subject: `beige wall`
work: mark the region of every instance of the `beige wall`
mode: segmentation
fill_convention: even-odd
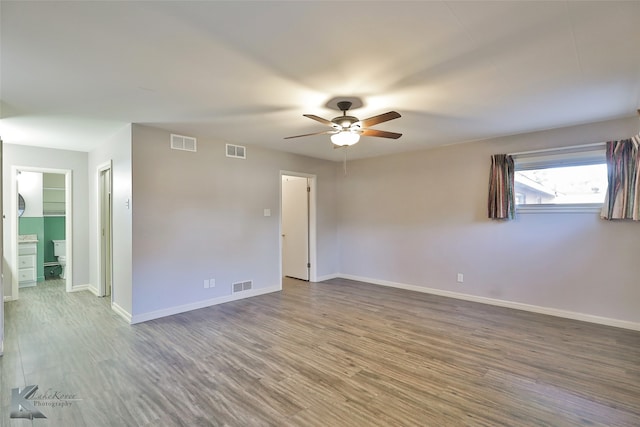
[[[198,302],[231,296],[231,283],[239,281],[253,280],[254,289],[271,289],[280,286],[279,222],[280,170],[317,175],[317,198],[318,276],[335,273],[338,268],[335,193],[335,165],[331,162],[247,146],[247,160],[242,160],[225,157],[225,143],[198,138],[197,153],[169,149],[169,132],[134,124],[132,150],[133,254],[133,316],[140,319],[150,313],[163,314],[173,307],[191,307]],[[203,279],[216,279],[216,288],[203,289]],[[262,216],[264,209],[271,209],[271,217]]]
[[[486,203],[490,155],[619,139],[637,134],[639,125],[637,118],[632,118],[457,145],[416,152],[350,162],[348,175],[338,179],[340,214],[339,223],[341,274],[351,277],[366,278],[446,291],[632,322],[640,322],[640,262],[640,223],[608,222],[599,219],[597,214],[522,214],[513,222],[491,222],[486,217]],[[464,273],[464,284],[456,283],[456,273]]]
[[[99,261],[100,247],[98,220],[98,168],[107,162],[111,162],[112,172],[112,237],[113,241],[112,252],[112,289],[113,303],[130,315],[132,304],[132,212],[131,205],[127,206],[127,201],[131,199],[131,125],[127,125],[108,140],[89,153],[88,160],[89,195],[89,229],[90,267],[91,286],[97,293],[100,279],[100,266]]]
[[[247,160],[225,158],[224,142],[198,139],[198,153],[169,150],[169,132],[132,124],[89,154],[5,144],[4,203],[8,206],[8,174],[12,164],[74,170],[74,284],[98,285],[97,240],[97,165],[113,160],[114,299],[120,308],[138,318],[229,296],[231,282],[253,280],[256,289],[272,289],[279,285],[279,235],[280,171],[317,174],[317,276],[324,277],[340,274],[353,277],[560,310],[640,323],[640,288],[636,285],[640,276],[640,224],[601,221],[596,214],[522,214],[513,222],[493,222],[485,219],[489,155],[596,142],[627,137],[638,132],[638,119],[632,118],[457,145],[423,151],[349,162],[347,176],[342,175],[342,164],[247,146]],[[5,295],[10,294],[11,273],[5,267]],[[216,278],[216,288],[203,289],[202,280]],[[456,283],[456,273],[464,273],[464,284]],[[264,208],[271,209],[272,217],[263,217]]]

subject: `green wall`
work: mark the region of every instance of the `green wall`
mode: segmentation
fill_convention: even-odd
[[[48,216],[46,217],[19,217],[19,234],[36,234],[38,238],[37,251],[37,281],[41,281],[45,280],[45,275],[44,262],[55,262],[56,260],[54,253],[52,240],[65,240],[65,217],[61,216]]]
[[[52,240],[65,240],[65,217],[59,216],[49,216],[44,218],[44,238],[45,242],[44,257],[44,262],[52,262],[56,261]]]

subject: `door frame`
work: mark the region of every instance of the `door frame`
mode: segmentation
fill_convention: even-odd
[[[316,219],[316,210],[317,202],[316,198],[317,188],[317,175],[291,171],[281,170],[279,174],[279,179],[278,183],[279,189],[279,228],[278,232],[279,240],[279,288],[282,289],[282,276],[283,272],[282,265],[283,261],[282,254],[283,249],[282,240],[282,180],[283,176],[292,176],[306,178],[309,180],[310,193],[309,198],[309,261],[310,265],[309,272],[309,282],[317,282],[317,258]]]
[[[98,250],[97,251],[98,260],[97,261],[99,278],[98,287],[98,296],[106,296],[106,289],[104,283],[104,278],[105,272],[103,262],[103,250],[101,234],[103,208],[102,179],[102,174],[108,170],[109,172],[109,187],[111,194],[111,202],[109,208],[109,219],[110,223],[109,232],[109,257],[110,261],[109,265],[111,272],[110,271],[111,286],[110,299],[113,304],[114,299],[113,278],[113,202],[112,198],[113,192],[113,176],[112,161],[110,160],[97,166],[96,170],[97,192],[97,224],[96,233]]]
[[[0,305],[0,356],[3,356],[4,346],[4,270],[4,235],[5,211],[3,193],[3,181],[4,177],[3,172],[3,158],[4,142],[0,137],[0,213],[1,217],[0,226]]]
[[[73,223],[72,200],[72,169],[59,169],[27,166],[11,165],[10,187],[11,191],[10,200],[10,229],[12,253],[9,268],[12,272],[12,291],[11,300],[15,300],[19,299],[19,287],[17,271],[18,261],[18,236],[19,232],[17,211],[18,211],[17,201],[18,197],[18,181],[17,179],[18,171],[60,174],[65,175],[65,230],[66,252],[67,263],[66,266],[66,279],[65,288],[66,292],[72,292],[73,274],[73,244],[72,235]]]

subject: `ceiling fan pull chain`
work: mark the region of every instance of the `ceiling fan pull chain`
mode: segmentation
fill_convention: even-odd
[[[344,152],[344,157],[343,166],[344,174],[346,177],[347,173],[347,148],[345,147],[343,148]]]

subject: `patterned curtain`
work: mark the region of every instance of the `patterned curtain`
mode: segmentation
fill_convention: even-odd
[[[503,154],[492,155],[489,185],[488,212],[489,219],[515,219],[514,173],[514,162],[512,156]]]
[[[632,138],[619,141],[609,141],[606,145],[606,153],[608,173],[608,187],[601,215],[602,219],[630,219],[640,221],[640,134]]]

